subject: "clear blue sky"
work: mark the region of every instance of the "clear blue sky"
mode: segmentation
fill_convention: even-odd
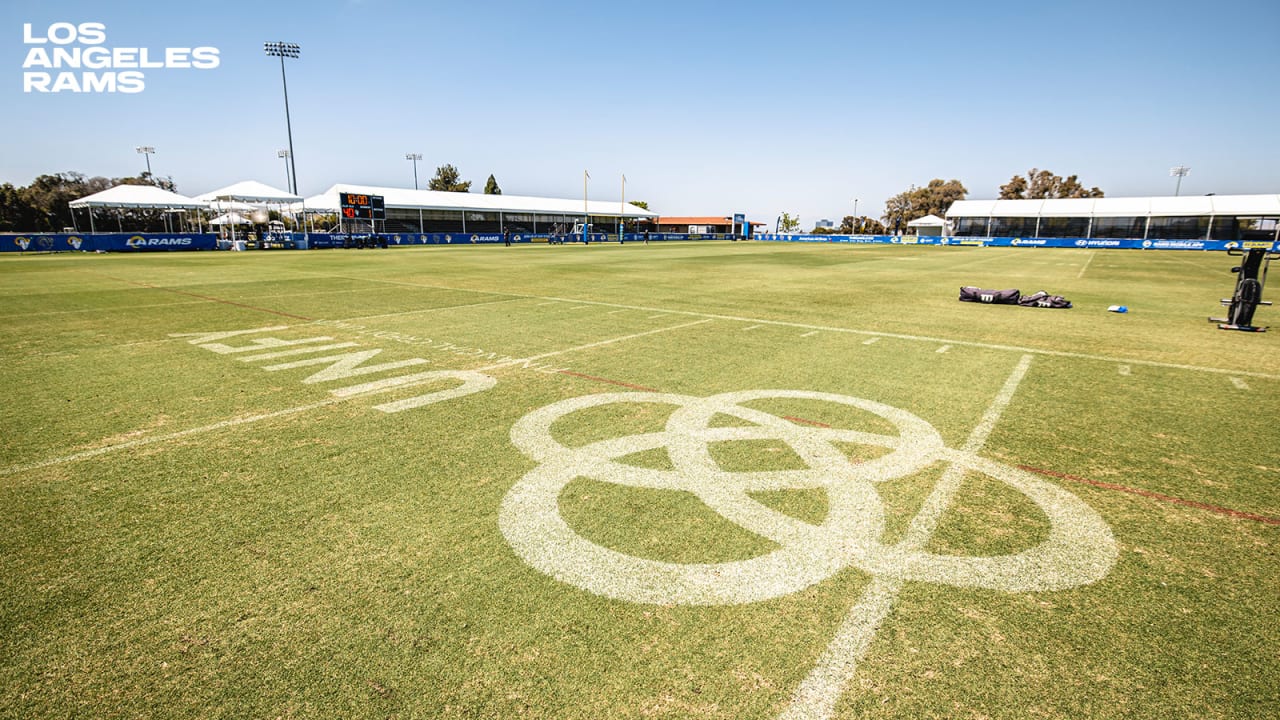
[[[134,146],[154,145],[153,169],[193,195],[247,178],[285,187],[285,171],[276,151],[287,146],[279,61],[263,54],[264,40],[300,43],[303,56],[287,66],[300,192],[313,195],[338,182],[413,187],[408,152],[419,152],[422,185],[438,165],[452,162],[478,193],[491,172],[507,193],[581,198],[583,169],[591,171],[590,198],[616,201],[624,173],[627,199],[643,199],[663,215],[746,213],[769,224],[783,210],[800,216],[804,225],[853,213],[880,216],[885,198],[935,177],[962,180],[973,199],[994,197],[1009,177],[1037,166],[1101,187],[1109,196],[1174,194],[1171,165],[1191,166],[1182,194],[1280,193],[1280,2],[1273,0],[1126,2],[806,2],[413,2],[409,0],[319,0],[305,3],[6,0],[0,7],[3,42],[0,182],[26,184],[41,173],[76,170],[90,175],[129,176],[145,168]],[[39,34],[54,22],[104,22],[107,47],[217,47],[222,64],[215,70],[148,70],[145,91],[133,95],[23,93],[24,22]]]

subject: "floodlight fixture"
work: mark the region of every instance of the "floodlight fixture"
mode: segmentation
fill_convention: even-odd
[[[139,154],[143,154],[146,159],[147,174],[149,178],[152,174],[149,158],[150,154],[155,153],[155,148],[152,146],[137,146],[135,151]]]
[[[1178,178],[1175,190],[1175,196],[1179,195],[1182,178],[1190,174],[1191,167],[1180,165],[1170,169],[1170,175]]]

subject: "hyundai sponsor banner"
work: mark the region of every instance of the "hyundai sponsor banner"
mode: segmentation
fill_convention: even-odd
[[[1058,238],[968,237],[857,235],[769,235],[756,236],[765,241],[925,245],[1012,247],[1028,247],[1118,249],[1187,250],[1218,251],[1250,249],[1267,249],[1274,252],[1280,252],[1280,242],[1161,239]]]
[[[38,233],[34,234],[0,234],[0,251],[15,252],[61,252],[70,251],[103,252],[171,251],[178,250],[212,250],[217,248],[217,235],[212,233],[118,233],[96,234],[65,233],[47,234]]]

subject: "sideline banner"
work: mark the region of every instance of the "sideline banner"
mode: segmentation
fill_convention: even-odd
[[[0,234],[0,252],[63,252],[72,251],[95,252],[121,252],[199,250],[213,250],[217,248],[217,235],[213,233],[37,233],[33,234]]]
[[[1053,238],[966,237],[863,235],[769,235],[756,236],[758,240],[786,242],[818,242],[841,243],[965,246],[1077,248],[1225,251],[1227,250],[1264,249],[1280,253],[1280,242],[1154,239]]]

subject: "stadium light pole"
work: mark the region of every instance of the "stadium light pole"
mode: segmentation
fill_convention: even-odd
[[[1192,168],[1180,165],[1170,169],[1170,176],[1174,176],[1178,178],[1175,190],[1175,196],[1178,196],[1180,192],[1180,185],[1183,177],[1187,176]]]
[[[416,166],[418,161],[422,160],[422,155],[419,153],[406,153],[404,158],[413,162],[414,182],[414,186],[415,190],[419,190],[418,177]],[[423,225],[422,209],[419,207],[419,233],[424,232]]]
[[[404,159],[409,160],[413,160],[413,190],[417,190],[417,161],[421,160],[422,156],[421,152],[407,152],[404,155]]]
[[[276,42],[264,42],[264,50],[266,55],[280,58],[286,115],[286,119],[289,147],[289,161],[292,172],[290,192],[297,196],[296,165],[294,157],[291,128],[291,122],[287,91],[287,79],[285,71],[285,58],[299,59],[300,53],[300,46],[292,43]]]
[[[135,151],[139,154],[144,154],[146,161],[147,174],[149,178],[152,176],[152,172],[149,160],[149,155],[155,153],[155,148],[152,146],[138,146]]]

